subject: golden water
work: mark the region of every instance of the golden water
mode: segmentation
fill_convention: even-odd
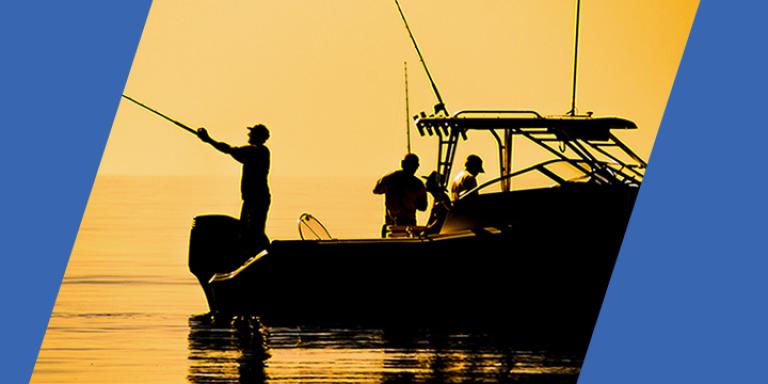
[[[332,382],[363,383],[376,382],[547,382],[575,382],[582,357],[519,347],[479,334],[437,334],[422,330],[403,335],[375,329],[339,329],[262,327],[256,319],[238,319],[216,322],[204,315],[207,311],[204,295],[186,266],[189,229],[194,215],[211,213],[238,214],[239,202],[238,178],[103,176],[97,178],[32,377],[32,383],[143,383]],[[320,218],[336,238],[377,236],[383,215],[382,198],[370,194],[373,181],[348,178],[322,179],[271,178],[273,198],[267,231],[272,239],[298,238],[296,220],[303,211]]]

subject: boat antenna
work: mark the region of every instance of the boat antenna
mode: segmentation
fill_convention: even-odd
[[[581,0],[577,0],[576,18],[575,29],[575,43],[574,54],[573,77],[572,97],[571,110],[567,113],[571,116],[575,116],[576,112],[576,98],[577,76],[578,53],[579,37],[580,8]]]
[[[412,41],[418,55],[420,61],[427,75],[435,95],[438,100],[438,104],[435,107],[435,114],[442,110],[447,116],[448,113],[443,100],[436,85],[426,64],[416,41],[412,33],[401,7],[398,0],[395,0],[397,7],[405,26],[411,40]]]
[[[405,92],[405,107],[406,111],[405,115],[406,119],[406,125],[407,147],[407,153],[411,154],[410,119],[409,97],[408,88],[408,81],[407,64],[406,60],[404,63],[404,70]]]

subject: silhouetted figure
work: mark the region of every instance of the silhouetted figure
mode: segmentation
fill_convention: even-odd
[[[248,127],[248,145],[237,147],[233,147],[225,143],[216,141],[211,138],[205,128],[199,128],[197,132],[201,140],[212,145],[216,149],[231,156],[243,165],[241,184],[241,192],[243,201],[240,218],[242,229],[242,237],[247,252],[252,253],[264,248],[270,243],[265,231],[266,219],[271,200],[267,179],[270,165],[270,152],[264,144],[270,135],[268,130],[263,124],[257,124],[252,127]]]
[[[434,234],[439,233],[444,222],[451,207],[451,200],[444,188],[440,186],[439,175],[435,170],[426,179],[426,189],[433,197],[433,204],[430,213],[430,217],[426,228],[424,232],[426,234]]]
[[[462,195],[478,186],[476,176],[484,171],[481,158],[478,156],[473,154],[468,156],[465,163],[465,169],[458,174],[454,179],[451,185],[451,199],[454,201],[458,200]]]
[[[417,155],[413,154],[407,154],[401,162],[401,169],[390,173],[384,176],[377,182],[373,191],[374,194],[384,194],[386,211],[385,220],[385,224],[382,231],[382,236],[385,236],[386,225],[396,225],[401,226],[416,225],[416,210],[425,211],[427,207],[427,199],[425,186],[415,175],[419,165],[419,159]]]

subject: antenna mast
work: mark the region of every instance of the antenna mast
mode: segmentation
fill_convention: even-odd
[[[576,112],[576,98],[577,76],[578,53],[579,37],[580,8],[581,0],[577,0],[576,18],[575,31],[575,44],[574,55],[573,78],[572,99],[571,110],[567,113],[572,116],[575,116]]]

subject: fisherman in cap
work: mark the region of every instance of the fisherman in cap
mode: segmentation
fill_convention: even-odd
[[[221,152],[231,155],[234,159],[243,164],[241,184],[241,192],[243,201],[240,219],[242,230],[241,236],[248,252],[253,253],[264,248],[270,243],[265,231],[266,219],[271,200],[267,179],[270,165],[270,151],[264,144],[270,136],[269,130],[260,123],[248,128],[248,145],[237,147],[233,147],[225,143],[216,141],[211,138],[205,128],[199,128],[196,133],[202,141],[208,143]]]
[[[479,156],[472,154],[467,157],[465,164],[465,169],[460,172],[453,180],[451,186],[451,198],[454,202],[457,200],[467,192],[478,186],[476,177],[484,171],[482,164],[482,160]]]
[[[408,226],[416,226],[416,210],[425,211],[427,207],[427,198],[425,186],[415,175],[419,165],[419,159],[416,154],[408,153],[401,162],[401,169],[390,173],[379,179],[373,190],[373,194],[384,194],[386,211],[384,227],[381,234],[384,237],[387,225]]]

